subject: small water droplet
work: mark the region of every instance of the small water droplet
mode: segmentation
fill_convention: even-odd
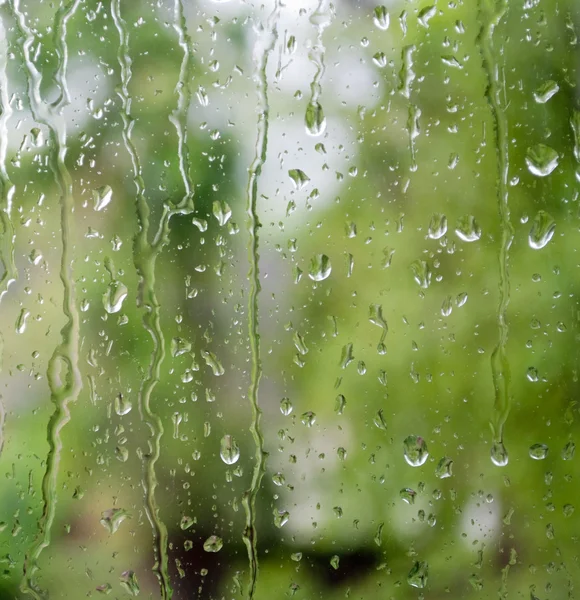
[[[189,516],[184,516],[181,518],[180,523],[180,528],[185,531],[186,530],[190,528],[195,522],[193,518]]]
[[[100,522],[102,526],[110,532],[108,533],[114,534],[119,528],[122,522],[127,519],[130,515],[126,510],[119,508],[114,508],[102,512]]]
[[[389,26],[390,22],[390,16],[385,6],[380,5],[375,7],[373,14],[373,22],[379,29],[383,30],[387,30]]]
[[[436,468],[435,473],[436,477],[440,479],[450,478],[452,475],[453,460],[447,457],[443,457],[439,462]]]
[[[171,342],[171,355],[175,358],[187,353],[191,351],[191,344],[188,340],[178,337],[174,337]]]
[[[428,236],[432,239],[437,240],[444,236],[447,232],[448,226],[447,219],[445,215],[439,213],[435,213],[432,217],[429,225],[428,232]]]
[[[232,211],[229,205],[224,201],[214,200],[212,207],[212,211],[214,216],[218,222],[220,226],[224,226],[230,219],[232,215]]]
[[[413,505],[415,502],[416,493],[413,489],[409,488],[404,488],[402,489],[401,489],[399,494],[401,499],[405,502],[410,505]]]
[[[111,186],[107,185],[100,187],[93,191],[94,211],[100,211],[107,207],[111,201],[113,192]]]
[[[387,424],[385,418],[384,419],[383,409],[380,409],[377,413],[373,420],[373,422],[377,428],[378,428],[385,431],[387,430]]]
[[[283,415],[287,416],[291,414],[293,410],[293,406],[289,398],[286,397],[281,399],[280,405],[280,409]]]
[[[558,83],[552,80],[548,80],[538,87],[534,93],[534,98],[537,103],[543,104],[549,101],[560,89]]]
[[[568,460],[573,460],[575,453],[575,443],[573,442],[568,442],[564,447],[561,455],[563,460],[569,461]]]
[[[306,411],[308,412],[303,413],[301,419],[302,423],[308,427],[312,427],[316,422],[316,415],[315,413],[311,411]]]
[[[213,375],[218,376],[222,376],[226,371],[217,357],[213,352],[202,350],[201,354],[207,366],[211,368]]]
[[[289,511],[274,509],[274,523],[277,528],[281,528],[289,521],[290,515]]]
[[[533,249],[538,250],[544,248],[550,241],[554,235],[556,223],[554,219],[547,212],[540,210],[534,219],[528,238],[529,246]]]
[[[336,396],[335,405],[335,410],[336,414],[341,415],[342,415],[346,406],[346,399],[344,395],[340,394]]]
[[[108,595],[109,594],[110,594],[113,588],[112,588],[111,584],[107,583],[106,583],[96,587],[95,590],[100,593]]]
[[[331,263],[329,257],[324,254],[317,254],[311,259],[309,271],[308,275],[312,280],[317,282],[322,281],[328,278],[331,273],[332,269]]]
[[[529,455],[532,459],[537,460],[542,460],[546,458],[548,454],[549,449],[547,445],[537,443],[539,444],[533,444],[529,449]]]
[[[128,294],[128,288],[121,282],[113,279],[109,284],[102,298],[104,309],[110,314],[118,313],[121,309],[124,301]]]
[[[120,577],[120,584],[130,595],[134,596],[138,596],[140,593],[140,589],[135,572],[130,570],[127,570],[122,573]]]
[[[537,382],[539,379],[538,370],[534,367],[532,366],[527,369],[526,375],[527,379],[531,382]]]
[[[279,487],[281,487],[285,482],[285,478],[283,474],[279,472],[277,472],[272,476],[272,480],[275,485]]]
[[[16,333],[23,334],[26,330],[27,325],[27,321],[30,315],[30,313],[27,309],[23,308],[20,312],[15,325]]]
[[[424,464],[428,458],[429,455],[426,442],[422,437],[414,435],[410,435],[403,441],[404,453],[404,457],[409,466],[418,467]]]
[[[407,577],[407,581],[410,586],[421,589],[425,588],[427,584],[428,578],[428,563],[423,561],[416,561],[409,573]]]
[[[296,190],[300,190],[306,186],[310,179],[301,169],[292,169],[287,172],[293,183]]]
[[[340,558],[338,555],[333,555],[330,560],[330,563],[332,567],[336,570],[338,570],[339,566]]]
[[[474,216],[470,215],[465,215],[458,220],[455,230],[456,235],[464,242],[474,242],[480,239],[482,232]]]
[[[132,408],[132,405],[130,401],[126,399],[122,393],[119,393],[114,400],[114,406],[116,414],[120,416],[124,416],[130,412]]]
[[[206,539],[203,545],[204,550],[209,553],[216,553],[220,551],[223,547],[223,540],[219,536],[213,535]]]
[[[494,442],[491,449],[491,459],[494,464],[499,467],[507,466],[509,459],[507,451],[503,442]]]
[[[442,304],[441,311],[442,316],[447,317],[451,315],[453,308],[452,298],[451,296],[447,296],[443,302]]]
[[[552,147],[540,143],[528,148],[526,154],[525,161],[529,171],[534,175],[541,177],[545,177],[549,175],[557,168],[559,161],[559,155]]]
[[[373,61],[378,67],[383,68],[387,66],[388,62],[387,57],[384,52],[379,51],[373,55]]]
[[[323,134],[326,128],[326,120],[323,109],[320,103],[316,101],[310,101],[307,107],[305,115],[305,124],[307,133],[312,136],[319,136]]]
[[[429,266],[427,262],[422,260],[415,260],[410,266],[411,271],[416,282],[420,287],[425,289],[429,287],[431,282],[431,272]]]
[[[231,435],[224,435],[220,443],[220,456],[224,463],[228,465],[235,464],[238,460],[240,456],[240,450],[239,446],[235,440]]]

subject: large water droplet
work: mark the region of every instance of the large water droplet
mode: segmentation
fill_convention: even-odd
[[[548,454],[549,449],[547,445],[537,443],[539,444],[533,444],[529,449],[529,455],[532,459],[537,460],[542,460],[546,458]]]
[[[373,13],[373,22],[379,29],[383,30],[387,30],[389,26],[390,22],[390,16],[385,6],[376,6]]]
[[[407,581],[410,586],[422,589],[426,587],[428,579],[428,563],[423,561],[417,561],[412,568],[409,573],[407,577]]]
[[[447,457],[443,457],[439,462],[436,468],[435,474],[437,478],[442,479],[448,478],[452,476],[453,460]]]
[[[103,296],[103,305],[106,311],[111,314],[119,312],[121,309],[124,301],[128,294],[128,288],[121,282],[113,279],[109,284]]]
[[[447,220],[446,216],[439,213],[435,213],[431,219],[428,230],[428,236],[432,239],[439,239],[445,235],[448,227]]]
[[[504,442],[496,442],[492,444],[491,453],[491,459],[494,464],[499,467],[507,466],[509,460],[508,453],[503,443]]]
[[[543,248],[547,245],[554,235],[556,223],[554,219],[547,212],[540,210],[534,219],[528,238],[529,246],[533,249],[538,250]]]
[[[481,237],[481,230],[474,216],[470,215],[465,215],[458,220],[455,230],[456,235],[464,242],[473,242],[479,240]]]
[[[119,393],[114,400],[114,406],[116,414],[120,416],[124,416],[130,412],[132,408],[132,405],[130,401],[124,397],[123,393]]]
[[[306,130],[309,135],[316,136],[322,135],[326,128],[326,120],[323,109],[320,103],[316,101],[310,101],[307,107],[305,115],[305,122]]]
[[[138,596],[140,593],[140,589],[135,572],[130,570],[127,570],[122,573],[120,577],[120,585],[124,588],[126,592],[133,596]]]
[[[529,171],[533,174],[539,177],[545,177],[549,175],[555,170],[558,165],[559,159],[558,153],[551,147],[540,143],[528,148],[525,160]]]
[[[219,536],[213,535],[206,539],[203,545],[203,549],[207,552],[212,553],[216,553],[220,551],[223,547],[223,540]]]
[[[220,443],[220,456],[224,463],[228,465],[235,464],[238,460],[240,456],[240,450],[239,446],[235,440],[231,435],[224,435]]]
[[[537,103],[543,104],[549,101],[560,89],[558,83],[552,80],[548,80],[538,87],[534,93],[534,98]]]
[[[404,451],[404,458],[408,464],[414,467],[419,467],[425,463],[429,455],[426,442],[422,437],[414,435],[410,435],[403,441]]]
[[[293,410],[293,406],[289,398],[286,397],[281,399],[280,405],[280,409],[283,415],[287,416],[291,414]]]
[[[416,493],[413,489],[409,488],[405,488],[401,489],[399,494],[402,500],[408,504],[412,505],[415,501]]]
[[[100,522],[109,532],[109,533],[114,534],[119,528],[122,522],[128,518],[129,514],[126,510],[119,508],[114,508],[102,512]]]
[[[226,371],[217,357],[213,352],[202,350],[201,354],[207,366],[211,368],[212,371],[215,376],[222,376]]]
[[[94,207],[95,211],[99,211],[103,210],[107,206],[108,206],[112,199],[112,194],[113,192],[111,186],[105,185],[93,191]]]
[[[292,169],[287,172],[293,182],[294,185],[297,190],[301,190],[310,180],[310,179],[302,170],[298,169]]]
[[[331,263],[329,257],[324,254],[317,254],[311,259],[310,266],[308,274],[310,278],[315,281],[322,281],[328,278],[331,273],[332,269]]]
[[[425,289],[428,288],[431,282],[431,272],[429,266],[427,262],[422,260],[415,260],[410,266],[411,271],[416,282],[420,287]]]

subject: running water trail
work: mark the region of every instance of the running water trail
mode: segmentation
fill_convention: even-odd
[[[7,124],[13,113],[8,92],[8,78],[7,73],[8,43],[6,29],[0,14],[0,268],[4,269],[0,277],[0,305],[10,286],[17,278],[17,270],[14,257],[15,234],[11,216],[13,199],[15,188],[9,177],[7,170],[7,160],[8,138]],[[5,408],[0,395],[0,457],[4,446]],[[1,372],[4,347],[2,336],[0,332],[0,370]]]
[[[501,243],[499,255],[499,301],[497,315],[499,339],[491,357],[491,366],[495,397],[493,418],[491,422],[492,440],[491,459],[497,466],[505,466],[508,461],[508,454],[504,444],[504,428],[510,409],[511,400],[510,381],[510,367],[507,355],[507,345],[509,330],[507,319],[507,310],[510,300],[509,251],[514,235],[514,230],[510,220],[508,189],[508,181],[509,165],[507,120],[501,98],[503,88],[497,56],[504,53],[495,49],[493,36],[496,28],[508,9],[507,0],[499,0],[492,11],[487,0],[479,0],[479,14],[481,29],[478,40],[487,79],[486,96],[492,115],[494,126],[498,174],[497,193],[501,230]]]
[[[129,51],[129,36],[127,26],[120,13],[120,0],[112,0],[112,17],[119,36],[118,62],[121,70],[121,85],[118,93],[122,103],[123,137],[126,149],[131,159],[136,193],[136,207],[139,230],[135,237],[133,251],[133,259],[139,278],[138,305],[144,308],[143,326],[151,338],[153,347],[146,377],[139,391],[139,408],[141,416],[150,431],[149,450],[143,456],[145,474],[143,480],[146,513],[153,531],[155,559],[153,570],[159,582],[162,600],[168,600],[173,596],[168,569],[168,535],[167,528],[160,516],[155,493],[158,483],[155,468],[161,449],[160,444],[164,431],[161,419],[151,408],[151,396],[160,379],[160,371],[166,355],[165,339],[161,327],[161,307],[156,293],[155,276],[156,260],[169,241],[171,217],[176,214],[190,214],[193,210],[193,186],[189,174],[190,166],[186,143],[186,122],[190,99],[189,85],[191,60],[182,3],[176,0],[174,6],[174,27],[178,33],[180,46],[185,51],[177,87],[178,105],[170,119],[177,129],[179,164],[185,187],[185,196],[176,206],[165,202],[157,231],[152,241],[149,240],[151,227],[150,212],[145,195],[145,188],[139,156],[132,138],[132,132],[135,121],[130,112],[131,100],[128,88],[132,75],[132,63]]]
[[[31,48],[35,41],[35,37],[20,7],[20,0],[10,0],[10,7],[16,20],[21,38],[20,44],[26,67],[28,86],[28,97],[34,119],[48,128],[50,133],[52,167],[56,182],[61,192],[61,239],[62,249],[60,269],[60,278],[63,285],[63,313],[67,321],[61,331],[61,341],[56,347],[49,361],[47,377],[55,409],[48,423],[47,435],[49,446],[42,486],[43,511],[38,524],[39,533],[25,556],[21,591],[39,600],[43,597],[34,577],[39,568],[38,562],[43,550],[50,545],[52,528],[56,512],[58,475],[63,445],[61,436],[63,428],[72,420],[69,405],[77,400],[82,388],[82,382],[78,359],[80,322],[72,273],[72,232],[74,228],[74,203],[72,178],[66,165],[67,149],[67,129],[62,110],[71,102],[66,78],[67,72],[68,52],[66,38],[68,22],[75,13],[80,1],[73,0],[56,11],[54,27],[54,40],[58,63],[55,80],[60,92],[58,97],[51,105],[43,100],[41,94],[42,77],[31,57]]]
[[[266,23],[266,29],[258,32],[258,37],[254,49],[254,60],[255,66],[254,79],[257,88],[258,108],[257,137],[255,147],[255,157],[250,166],[247,193],[247,221],[249,237],[248,252],[250,266],[248,276],[250,287],[248,306],[248,329],[251,353],[251,378],[248,394],[252,411],[252,420],[250,428],[255,444],[255,463],[250,488],[244,493],[243,502],[246,518],[246,524],[243,538],[247,548],[249,561],[249,579],[247,596],[248,600],[252,600],[255,594],[258,572],[258,558],[256,520],[256,500],[265,470],[266,454],[264,450],[264,440],[260,425],[262,411],[258,400],[259,384],[262,373],[262,367],[260,351],[258,297],[261,289],[259,267],[259,223],[257,205],[259,178],[267,156],[267,145],[269,122],[267,68],[269,56],[275,46],[278,37],[277,26],[281,5],[280,0],[276,0],[276,4]]]

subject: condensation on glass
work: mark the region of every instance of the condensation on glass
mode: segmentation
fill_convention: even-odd
[[[169,599],[396,598],[572,598],[580,584],[575,508],[580,487],[575,452],[578,427],[580,184],[579,4],[574,0],[383,0],[196,0],[0,0],[0,598],[132,597]]]

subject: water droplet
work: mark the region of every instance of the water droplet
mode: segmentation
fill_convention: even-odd
[[[388,62],[387,58],[384,52],[379,51],[373,55],[373,61],[378,67],[383,68],[387,66]]]
[[[127,570],[122,573],[120,577],[120,584],[130,595],[134,596],[138,596],[140,592],[140,588],[137,579],[136,574],[132,570]]]
[[[387,430],[387,424],[385,418],[384,419],[383,409],[380,409],[377,413],[373,420],[373,422],[377,428],[378,428],[385,431]]]
[[[431,282],[431,272],[429,266],[427,262],[422,260],[415,260],[410,266],[411,271],[416,282],[420,287],[425,289],[429,287]]]
[[[439,462],[436,468],[435,473],[436,477],[440,479],[450,478],[452,475],[453,460],[447,457],[443,457]]]
[[[287,416],[291,414],[293,410],[293,406],[289,398],[282,398],[281,402],[280,403],[280,409],[283,415]]]
[[[499,467],[507,466],[509,459],[508,454],[503,442],[494,442],[491,449],[491,459],[494,464]]]
[[[549,101],[560,89],[558,83],[552,80],[548,80],[538,87],[534,93],[534,98],[537,103],[543,104]]]
[[[373,22],[379,29],[383,30],[387,30],[389,26],[390,22],[390,16],[385,6],[380,5],[375,7],[373,15]]]
[[[405,502],[410,505],[413,505],[415,502],[416,493],[413,489],[409,488],[402,488],[399,494],[401,499]]]
[[[100,187],[93,191],[94,211],[100,211],[107,207],[111,201],[113,192],[111,186],[107,185]]]
[[[122,522],[127,519],[130,515],[126,510],[118,508],[114,508],[102,512],[100,522],[103,527],[108,530],[110,534],[114,534],[119,528]]]
[[[414,467],[419,467],[425,463],[429,455],[426,442],[422,437],[414,435],[410,435],[403,441],[404,453],[404,458],[408,464]]]
[[[301,552],[291,553],[291,559],[296,562],[300,562],[300,561],[302,558],[302,554]]]
[[[124,301],[128,294],[128,288],[121,282],[113,279],[109,284],[102,298],[104,309],[110,314],[118,313],[121,309]]]
[[[567,461],[573,459],[575,454],[575,443],[573,442],[568,442],[564,447],[562,451],[562,459]]]
[[[212,207],[212,211],[214,216],[218,222],[220,226],[225,226],[230,219],[232,215],[232,211],[229,205],[224,201],[214,200]]]
[[[274,523],[277,528],[281,528],[288,522],[290,515],[289,511],[274,509]]]
[[[230,465],[235,464],[238,460],[240,456],[240,450],[239,446],[235,440],[231,435],[224,435],[220,443],[220,454],[221,458],[225,464]]]
[[[549,449],[547,445],[543,444],[533,444],[529,449],[529,455],[532,459],[537,460],[542,460],[546,458],[548,454]]]
[[[525,161],[529,171],[533,174],[539,177],[545,177],[551,174],[556,168],[559,162],[559,155],[554,149],[546,145],[540,143],[528,148],[526,155]]]
[[[107,583],[106,583],[96,587],[95,590],[100,593],[106,594],[106,595],[110,594],[113,588],[112,588],[111,584]]]
[[[343,461],[345,460],[347,456],[347,452],[345,448],[343,447],[339,447],[337,450],[337,455],[340,460]]]
[[[441,311],[442,316],[447,317],[452,313],[453,307],[452,298],[451,296],[447,296],[443,302],[442,304]]]
[[[573,505],[569,504],[565,504],[563,507],[563,513],[565,517],[569,517],[573,514],[575,509]]]
[[[191,352],[191,344],[188,340],[178,337],[174,337],[171,342],[171,355],[175,358],[187,353]]]
[[[300,190],[306,186],[310,179],[302,170],[298,169],[292,169],[288,171],[288,174],[292,180],[296,190]]]
[[[527,369],[526,375],[527,379],[531,382],[537,382],[539,379],[538,370],[534,367],[532,366]]]
[[[350,363],[354,360],[353,347],[353,343],[349,343],[344,345],[341,351],[340,366],[344,369],[346,369]]]
[[[448,225],[446,216],[439,213],[437,213],[432,216],[429,226],[428,231],[428,236],[432,239],[436,240],[441,238],[447,233]]]
[[[222,376],[225,372],[224,368],[219,360],[213,352],[202,350],[201,354],[207,366],[211,368],[212,371],[215,376]]]
[[[416,561],[409,573],[407,577],[407,581],[409,585],[413,587],[422,589],[426,587],[428,579],[428,563],[423,561]]]
[[[124,416],[130,412],[132,408],[132,405],[130,401],[126,399],[122,393],[119,393],[114,400],[114,406],[116,414],[120,416]]]
[[[308,412],[303,413],[301,419],[302,423],[308,427],[312,427],[316,422],[316,415],[315,413],[311,411],[306,411]]]
[[[308,276],[313,280],[318,282],[327,279],[331,273],[332,269],[330,260],[328,256],[324,254],[317,254],[311,259],[309,271]]]
[[[320,103],[316,101],[310,101],[307,107],[305,115],[305,123],[307,134],[314,136],[319,136],[323,134],[326,128],[326,119],[324,115],[323,109]]]
[[[528,238],[529,246],[533,249],[538,250],[544,248],[551,240],[554,234],[556,224],[554,219],[547,212],[540,210],[534,219]]]
[[[346,406],[346,399],[344,395],[340,394],[336,396],[335,405],[335,410],[336,414],[341,415],[342,415]]]
[[[336,570],[339,568],[340,557],[337,555],[333,555],[330,560],[330,563],[332,567]]]
[[[180,523],[180,528],[185,531],[186,530],[190,528],[195,522],[193,518],[185,515],[181,518]]]
[[[458,220],[455,230],[456,235],[464,242],[473,242],[479,240],[481,237],[482,232],[474,216],[470,215],[465,215]]]
[[[279,487],[281,487],[285,482],[285,478],[283,474],[279,472],[272,476],[272,480],[275,485]]]
[[[427,28],[429,27],[429,20],[436,15],[436,6],[428,6],[422,9],[421,9],[417,17],[418,22],[424,27]]]
[[[206,539],[203,545],[203,549],[207,552],[212,553],[216,553],[220,551],[223,547],[223,540],[219,536],[213,535]]]
[[[27,321],[30,315],[30,313],[27,309],[23,308],[20,312],[15,325],[16,333],[22,334],[26,331]]]

